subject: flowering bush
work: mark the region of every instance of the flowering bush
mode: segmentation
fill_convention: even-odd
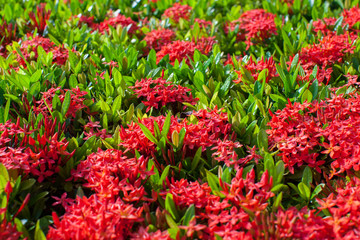
[[[356,1],[299,1],[285,0],[263,1],[189,1],[140,0],[136,1],[69,1],[29,0],[25,1],[1,1],[0,6],[0,239],[182,239],[327,239],[359,239],[359,213],[360,144],[359,45],[359,8]]]

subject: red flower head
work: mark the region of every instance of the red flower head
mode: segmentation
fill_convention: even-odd
[[[30,21],[31,19],[31,23],[29,26],[32,30],[37,29],[38,33],[42,34],[44,31],[47,23],[45,22],[49,20],[51,14],[51,10],[45,11],[45,9],[46,3],[42,3],[37,7],[36,16],[34,12],[30,12],[29,15]]]
[[[77,197],[76,202],[68,207],[65,214],[60,221],[55,212],[53,213],[54,227],[51,227],[47,236],[48,239],[126,239],[129,237],[132,228],[135,223],[142,222],[143,220],[141,216],[142,208],[137,209],[130,205],[123,203],[119,198],[114,201],[99,198],[93,194],[90,198],[82,197],[84,198]]]
[[[16,24],[8,23],[5,21],[1,24],[0,29],[0,37],[1,35],[0,43],[1,41],[0,50],[0,56],[6,57],[7,56],[6,51],[6,45],[10,44],[11,42],[16,40],[17,25]]]
[[[105,20],[98,25],[98,30],[102,33],[106,32],[104,31],[109,31],[109,26],[111,26],[115,28],[119,25],[124,28],[129,27],[128,33],[130,34],[130,35],[135,33],[139,28],[136,23],[135,21],[134,21],[130,18],[120,14],[115,17],[110,18],[106,20]]]
[[[274,77],[279,76],[276,72],[275,61],[274,63],[273,57],[264,60],[264,57],[260,58],[262,59],[256,62],[250,56],[250,58],[247,63],[243,65],[243,69],[244,68],[249,71],[253,77],[255,81],[257,81],[259,75],[262,70],[267,69],[268,71],[266,78],[266,82],[268,82]],[[239,75],[238,79],[233,81],[236,83],[240,83],[242,80],[242,75],[240,71],[236,71]],[[232,59],[231,62],[232,64]]]
[[[162,47],[160,51],[156,53],[157,57],[157,63],[159,63],[162,58],[169,54],[169,59],[171,64],[174,64],[177,59],[180,63],[184,58],[186,63],[186,64],[190,64],[190,59],[189,61],[188,57],[192,58],[195,51],[196,46],[194,42],[182,41],[178,40],[173,42]]]
[[[313,30],[316,32],[320,31],[321,32],[325,35],[330,34],[333,32],[335,24],[337,20],[338,19],[331,17],[333,18],[326,18],[317,20],[313,22]]]
[[[135,86],[131,87],[134,91],[138,98],[143,97],[147,99],[141,102],[143,102],[145,106],[148,106],[147,111],[149,111],[151,107],[158,108],[166,105],[169,103],[177,103],[175,102],[181,103],[186,102],[195,105],[198,100],[193,98],[189,88],[183,87],[180,85],[175,85],[165,79],[162,77],[157,79],[143,79],[140,81],[136,81]]]
[[[196,18],[195,17],[194,22],[197,22],[198,23],[200,28],[206,28],[211,26],[212,24],[212,22],[211,21],[207,21],[203,19]]]
[[[239,32],[237,35],[237,41],[244,41],[248,45],[247,48],[248,48],[258,42],[262,42],[267,39],[274,35],[277,35],[277,31],[276,26],[274,20],[276,15],[269,13],[262,9],[255,9],[246,12],[242,14],[240,18],[236,20],[231,22],[225,29],[225,33],[228,33],[230,31],[234,31],[237,25],[239,26]]]
[[[317,78],[320,83],[326,80],[326,85],[330,80],[332,69],[333,64],[342,62],[344,57],[348,53],[352,53],[355,48],[353,45],[353,41],[358,37],[354,34],[332,35],[332,34],[326,36],[317,44],[310,45],[302,49],[299,55],[300,62],[304,70],[306,75],[306,79],[308,79],[312,73],[316,64],[319,68],[317,74]]]
[[[160,51],[162,46],[172,43],[172,42],[176,37],[176,36],[175,32],[169,29],[160,29],[156,30],[152,30],[151,32],[147,33],[144,39],[145,42],[146,40],[147,45],[145,49],[145,53],[147,53],[152,49],[153,49],[157,52]]]
[[[55,46],[55,45],[50,39],[37,36],[36,37],[24,41],[21,45],[20,50],[27,62],[34,60],[35,62],[38,57],[38,52],[37,50],[40,45],[43,48],[46,53],[52,52],[53,54],[53,63],[55,63],[59,65],[64,65],[66,61],[68,58],[68,51],[66,48],[62,47]],[[23,58],[15,51],[14,52],[17,56],[17,60],[21,66],[26,67],[26,64]]]
[[[360,8],[358,6],[350,9],[349,10],[345,9],[344,10],[342,14],[342,15],[344,18],[345,25],[346,24],[348,24],[350,28],[353,28],[356,23],[360,22]]]
[[[163,17],[169,18],[173,20],[176,23],[178,23],[181,17],[182,18],[186,20],[189,20],[191,15],[192,7],[191,7],[187,5],[182,5],[179,3],[175,3],[173,6],[165,10]]]

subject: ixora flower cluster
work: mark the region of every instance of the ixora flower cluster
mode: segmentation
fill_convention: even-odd
[[[168,1],[162,0],[116,1],[72,1],[29,0],[24,2],[9,1],[0,3],[0,239],[61,239],[65,240],[156,239],[188,239],[349,240],[360,239],[360,133],[359,53],[360,8],[352,2],[274,0],[270,1]]]

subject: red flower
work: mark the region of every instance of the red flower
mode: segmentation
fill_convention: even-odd
[[[280,150],[280,154],[285,164],[291,172],[294,172],[294,165],[300,166],[306,164],[321,172],[320,166],[324,165],[326,161],[320,158],[318,152],[325,155],[331,162],[332,174],[338,174],[351,169],[355,171],[360,170],[360,159],[358,154],[360,151],[360,136],[353,133],[360,127],[360,118],[358,113],[360,112],[360,103],[358,95],[354,95],[350,98],[346,99],[341,95],[320,102],[311,104],[307,103],[302,104],[296,103],[292,104],[288,104],[286,108],[275,113],[269,123],[270,129],[267,131],[269,135],[269,140],[272,146]],[[322,147],[320,151],[318,149]]]
[[[320,31],[321,32],[325,35],[332,33],[332,32],[334,29],[335,24],[337,20],[337,19],[332,17],[330,18],[326,18],[317,20],[313,22],[313,30],[316,32]]]
[[[152,32],[147,33],[144,39],[145,42],[146,40],[147,45],[145,49],[145,54],[146,54],[152,49],[154,49],[156,51],[160,51],[161,47],[165,45],[169,44],[174,40],[176,36],[175,32],[169,29],[158,29],[154,30],[150,31]]]
[[[110,18],[100,23],[97,27],[99,31],[99,32],[104,33],[105,31],[109,31],[109,26],[111,26],[115,28],[119,25],[124,28],[129,28],[128,32],[130,35],[135,33],[139,28],[136,23],[135,21],[134,21],[130,18],[120,14],[118,15]]]
[[[299,55],[300,62],[304,70],[306,75],[306,79],[308,79],[312,73],[315,65],[319,67],[317,74],[317,78],[320,83],[326,80],[326,85],[329,81],[331,76],[333,64],[337,63],[341,63],[343,59],[347,53],[351,54],[355,48],[355,46],[352,46],[354,41],[357,37],[353,34],[334,35],[332,34],[326,36],[317,44],[310,45],[302,49]],[[349,42],[349,38],[352,40]]]
[[[256,62],[250,56],[250,58],[242,67],[250,72],[253,77],[255,81],[257,81],[259,75],[262,70],[267,69],[267,74],[265,80],[267,83],[273,78],[279,76],[277,73],[275,63],[272,56],[268,59],[264,59],[264,57],[260,58],[262,59]],[[234,80],[234,82],[238,84],[242,81],[242,75],[240,71],[236,71],[239,75],[238,79]],[[232,59],[231,62],[232,64]]]
[[[178,40],[173,42],[162,47],[160,51],[156,53],[157,59],[157,64],[159,63],[161,59],[167,55],[169,55],[169,61],[172,65],[176,62],[174,61],[178,60],[180,64],[184,58],[186,64],[190,64],[190,60],[187,58],[192,58],[194,54],[196,46],[194,42],[182,41]]]
[[[203,19],[196,18],[195,17],[194,22],[197,22],[198,23],[200,28],[207,28],[211,26],[212,24],[212,22],[211,21],[207,21]]]
[[[225,33],[227,34],[231,31],[235,30],[236,26],[239,26],[239,32],[237,35],[237,41],[244,41],[248,45],[247,49],[255,43],[262,42],[274,35],[277,35],[277,31],[276,26],[274,20],[276,15],[269,13],[262,9],[255,9],[246,12],[242,14],[240,18],[231,22],[225,29]]]
[[[68,58],[68,51],[66,48],[55,46],[55,45],[50,39],[37,36],[36,37],[26,40],[23,42],[21,44],[20,50],[25,59],[29,62],[32,61],[36,61],[38,57],[38,52],[37,50],[40,45],[43,48],[46,53],[52,52],[53,54],[53,60],[52,62],[57,64],[60,65],[64,65],[66,61]],[[17,56],[17,60],[21,66],[26,67],[26,64],[23,58],[15,51],[14,52]]]
[[[8,23],[5,20],[0,27],[0,36],[2,36],[0,42],[1,42],[0,49],[0,56],[6,57],[7,56],[6,51],[6,45],[10,44],[11,43],[17,39],[16,34],[17,30],[17,26],[16,24]]]
[[[342,17],[343,15],[345,24],[348,24],[350,28],[353,28],[356,23],[360,22],[360,8],[357,6],[350,9],[344,9],[343,13],[342,11]]]
[[[141,216],[142,208],[137,209],[130,205],[124,203],[119,199],[114,201],[107,199],[98,198],[96,195],[92,195],[90,198],[82,197],[84,198],[77,197],[76,202],[68,207],[65,213],[60,221],[55,213],[53,213],[54,227],[50,227],[49,233],[47,235],[47,239],[125,239],[130,236],[131,230],[134,224],[143,221]]]
[[[72,176],[76,178],[84,178],[87,182],[84,186],[89,187],[93,190],[100,196],[108,198],[116,197],[120,192],[128,196],[128,201],[136,201],[144,199],[146,200],[146,193],[143,186],[141,184],[141,180],[145,180],[149,176],[153,174],[153,172],[147,170],[147,160],[143,156],[139,158],[128,158],[122,151],[112,149],[105,151],[100,150],[96,153],[91,154],[85,161],[83,161],[78,165],[77,170],[72,172]],[[132,196],[131,200],[129,196]],[[136,194],[136,199],[134,198]]]
[[[192,9],[193,8],[187,5],[182,5],[179,3],[173,3],[175,4],[171,7],[165,10],[163,17],[169,18],[173,20],[176,23],[178,23],[181,17],[182,18],[186,20],[189,20],[191,13]]]
[[[186,64],[190,65],[190,61],[189,58],[192,59],[196,48],[197,49],[202,53],[207,54],[211,51],[212,47],[216,42],[214,38],[215,37],[211,37],[205,38],[205,37],[197,40],[197,43],[186,41],[182,41],[178,40],[166,45],[162,47],[160,51],[156,53],[157,59],[157,63],[159,63],[164,56],[169,55],[169,62],[173,65],[177,59],[179,63],[181,63],[184,59]]]
[[[47,23],[45,22],[49,20],[51,14],[51,10],[45,11],[46,3],[42,3],[37,7],[36,16],[34,12],[30,12],[29,15],[30,21],[31,19],[31,23],[29,26],[32,30],[37,29],[38,33],[42,34],[44,31]]]
[[[47,92],[43,92],[43,98],[40,100],[36,102],[33,109],[34,113],[38,114],[41,113],[44,115],[49,115],[49,111],[53,111],[53,100],[56,94],[59,99],[61,104],[64,102],[65,98],[66,92],[70,91],[70,105],[68,110],[65,115],[65,117],[71,117],[75,118],[77,112],[83,109],[85,109],[89,110],[88,106],[84,103],[86,99],[85,97],[88,93],[86,91],[82,91],[77,87],[73,89],[69,90],[67,88],[64,92],[60,87],[57,88],[50,88]]]
[[[149,111],[153,107],[157,109],[170,103],[174,103],[178,102],[181,103],[186,102],[195,105],[198,100],[193,98],[189,88],[183,87],[180,85],[175,85],[165,79],[161,77],[156,79],[143,79],[140,81],[136,81],[135,85],[129,88],[133,89],[138,98],[143,97],[147,99],[141,102],[145,104],[143,105],[148,106],[147,111]]]

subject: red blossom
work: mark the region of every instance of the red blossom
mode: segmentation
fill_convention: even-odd
[[[10,44],[17,39],[16,34],[17,30],[17,26],[16,24],[8,23],[4,20],[2,24],[0,26],[0,37],[1,35],[0,44],[0,56],[6,57],[7,56],[6,51],[6,45]]]
[[[273,59],[273,57],[266,59],[265,60],[263,56],[259,61],[254,61],[251,57],[250,58],[246,63],[242,65],[242,67],[250,72],[253,77],[255,81],[257,81],[259,75],[262,70],[267,69],[267,72],[265,80],[267,83],[273,78],[279,76],[277,73],[275,63]],[[240,71],[236,71],[239,75],[238,79],[234,80],[234,82],[238,84],[238,83],[242,82],[242,75]],[[233,64],[232,61],[231,59],[231,63]]]
[[[147,195],[144,188],[141,184],[141,180],[145,180],[149,176],[153,174],[153,172],[147,170],[147,160],[143,156],[139,158],[128,158],[122,151],[112,149],[104,151],[100,150],[96,153],[91,154],[85,161],[83,161],[78,165],[77,170],[72,172],[72,176],[76,178],[84,178],[87,182],[84,186],[90,188],[96,192],[100,197],[113,198],[119,195],[119,193],[124,194],[123,200],[129,202],[143,200],[151,200],[145,196]]]
[[[244,12],[240,17],[240,18],[229,23],[225,28],[225,33],[227,34],[231,31],[235,30],[236,26],[239,26],[239,31],[237,35],[237,41],[244,41],[247,45],[247,49],[252,45],[256,43],[263,42],[267,39],[274,35],[277,35],[277,31],[276,26],[274,20],[276,15],[269,13],[262,9],[254,9]]]
[[[142,208],[137,209],[130,205],[123,203],[119,198],[114,201],[107,199],[99,198],[95,195],[88,198],[84,197],[77,197],[76,201],[67,208],[60,221],[55,212],[53,213],[54,227],[51,226],[46,238],[51,239],[126,239],[130,236],[131,230],[135,223],[144,221],[141,216],[142,212]]]
[[[128,32],[130,35],[135,33],[139,28],[136,23],[135,21],[134,21],[130,18],[120,14],[118,15],[110,18],[106,20],[105,20],[98,25],[97,28],[101,33],[107,32],[110,30],[109,26],[111,26],[115,28],[119,25],[124,28],[129,28]]]
[[[207,21],[203,19],[195,18],[194,21],[195,24],[197,22],[198,23],[200,28],[207,28],[211,26],[212,24],[212,22],[211,21]]]
[[[177,103],[175,102],[184,103],[189,103],[195,105],[198,99],[192,97],[191,89],[177,85],[173,84],[162,77],[155,79],[150,78],[146,80],[146,78],[136,82],[134,86],[129,88],[133,89],[138,98],[146,98],[146,100],[143,100],[144,105],[148,107],[146,111],[148,111],[153,107],[157,109],[166,105],[170,103]]]
[[[146,40],[147,45],[145,49],[145,54],[147,54],[153,48],[156,52],[160,51],[162,46],[169,44],[176,38],[176,36],[175,32],[169,29],[156,29],[147,33],[144,39],[145,42]]]
[[[66,111],[65,117],[71,117],[75,118],[77,112],[83,109],[89,110],[88,106],[83,102],[87,99],[84,97],[88,94],[86,91],[82,91],[77,87],[70,90],[66,89],[65,91],[59,87],[57,88],[51,88],[46,92],[42,92],[43,96],[41,100],[37,101],[34,106],[33,111],[37,114],[41,113],[44,115],[49,115],[49,111],[53,112],[53,100],[55,95],[59,98],[61,105],[65,99],[66,92],[70,92],[70,105],[67,112]]]
[[[357,6],[356,6],[350,9],[344,9],[343,13],[342,11],[342,17],[343,15],[345,24],[348,24],[350,28],[353,28],[356,23],[360,22],[360,8]]]
[[[23,42],[21,44],[20,50],[27,62],[34,61],[36,61],[38,57],[38,52],[37,50],[40,45],[43,48],[46,53],[52,52],[53,56],[53,58],[52,62],[57,64],[60,65],[64,65],[66,61],[68,58],[68,49],[67,49],[63,47],[55,46],[55,45],[50,39],[37,36],[33,38],[26,40]],[[18,63],[22,66],[26,68],[26,64],[23,58],[15,51],[14,50],[14,54],[16,54]]]
[[[333,64],[342,62],[346,54],[352,54],[355,48],[353,45],[353,43],[357,37],[353,34],[334,35],[332,34],[326,36],[317,44],[310,45],[302,49],[299,55],[300,62],[304,70],[306,75],[305,79],[308,79],[312,73],[316,64],[319,68],[317,74],[317,78],[319,82],[324,82],[326,79],[326,84],[329,83],[331,77],[332,69]]]
[[[63,139],[59,139],[59,135],[64,131],[64,125],[62,130],[58,124],[58,130],[56,130],[57,122],[45,117],[39,123],[37,127],[31,126],[35,130],[29,131],[30,126],[20,127],[19,122],[15,124],[8,122],[4,124],[0,124],[0,132],[2,133],[0,137],[0,162],[8,169],[16,169],[25,176],[31,174],[37,177],[38,181],[40,182],[52,176],[56,173],[60,171],[60,166],[64,166],[69,159],[73,156],[74,152],[71,153],[66,151],[68,144],[65,138]],[[29,135],[35,131],[37,138],[34,139]],[[41,129],[42,135],[39,134],[39,129]]]
[[[326,18],[317,20],[312,23],[313,25],[314,31],[317,32],[319,31],[325,35],[330,34],[331,34],[334,29],[335,24],[337,20],[337,19],[332,17],[330,18]]]
[[[196,46],[194,42],[182,41],[178,40],[169,44],[162,46],[161,50],[156,54],[157,58],[157,64],[159,63],[161,59],[167,55],[169,55],[169,61],[172,65],[176,62],[174,61],[178,60],[180,64],[184,58],[186,64],[190,64],[189,56],[191,58],[192,58],[194,54]]]
[[[179,3],[173,3],[175,4],[171,7],[165,10],[163,17],[169,18],[173,20],[176,23],[178,23],[180,19],[181,18],[187,20],[189,20],[191,13],[192,9],[193,8],[187,5],[182,5]]]
[[[345,98],[341,95],[321,101],[320,103],[288,104],[285,109],[276,111],[269,123],[270,128],[267,132],[269,136],[270,145],[280,150],[279,154],[284,162],[291,172],[294,172],[294,167],[306,164],[320,172],[320,167],[326,163],[326,159],[329,159],[331,163],[332,175],[341,173],[349,170],[360,171],[360,159],[358,154],[360,151],[359,143],[360,137],[354,133],[360,125],[360,118],[358,113],[360,112],[360,105],[359,96],[356,94],[349,98]],[[321,157],[320,153],[326,157]]]
[[[197,40],[197,43],[193,42],[186,41],[182,41],[178,40],[166,45],[162,46],[160,51],[156,53],[157,59],[157,64],[167,55],[169,55],[169,62],[173,65],[177,59],[180,64],[184,59],[186,64],[190,65],[190,61],[189,58],[192,59],[196,48],[198,50],[203,54],[207,54],[211,51],[212,47],[216,42],[216,41],[214,37],[204,37]]]
[[[29,15],[31,22],[29,25],[30,29],[33,30],[37,29],[38,33],[42,34],[44,31],[51,14],[51,10],[45,11],[46,3],[42,3],[37,7],[36,16],[34,12],[30,12]]]

